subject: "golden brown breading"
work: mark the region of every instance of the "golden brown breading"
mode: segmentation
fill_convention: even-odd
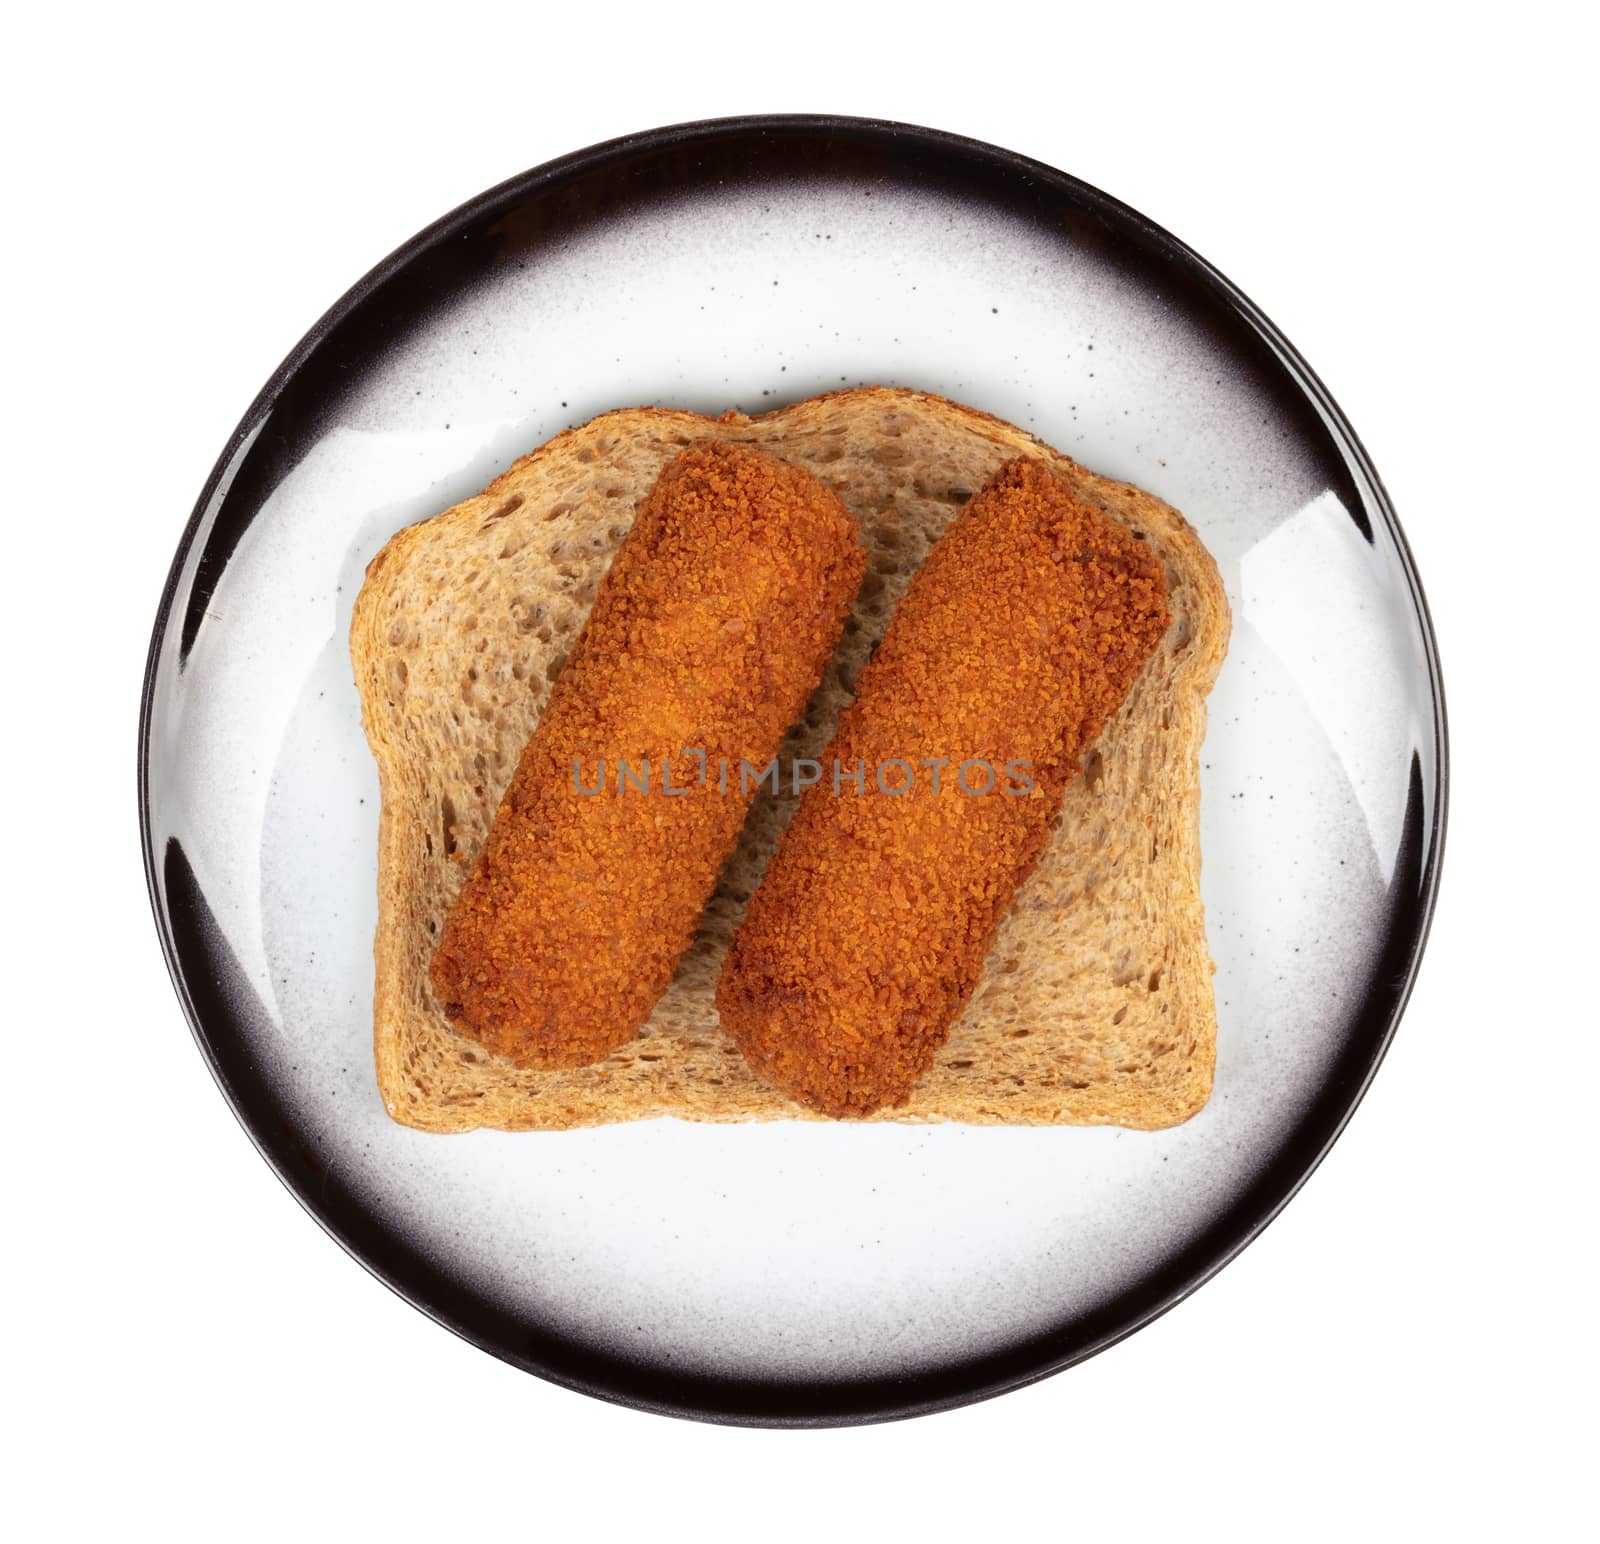
[[[1066,481],[1035,460],[1005,463],[950,526],[903,598],[824,759],[825,777],[806,792],[754,896],[724,964],[716,995],[720,1017],[756,1071],[794,1098],[829,1116],[859,1116],[905,1102],[973,990],[998,922],[1038,856],[1081,754],[1116,710],[1169,624],[1164,574],[1145,543],[1073,496]],[[862,791],[848,778],[860,765]]]
[[[854,520],[812,475],[750,449],[715,443],[687,450],[668,465],[641,506],[520,762],[478,859],[447,920],[429,976],[450,1019],[492,1051],[534,1068],[578,1067],[603,1057],[637,1033],[669,981],[735,841],[754,791],[719,790],[717,764],[765,766],[805,704],[835,646],[865,563]],[[663,758],[670,766],[672,793],[662,783]]]

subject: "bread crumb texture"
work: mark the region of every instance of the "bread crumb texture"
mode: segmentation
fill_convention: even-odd
[[[857,520],[866,570],[819,686],[780,744],[782,758],[821,757],[901,596],[951,520],[1004,462],[1022,458],[1051,469],[1071,493],[1147,545],[1165,578],[1170,623],[1119,708],[1070,774],[1039,859],[999,922],[961,1015],[904,1104],[878,1110],[870,1120],[1170,1126],[1199,1110],[1211,1092],[1216,1023],[1200,893],[1198,758],[1208,694],[1228,645],[1229,613],[1217,566],[1183,517],[1147,492],[1095,475],[1010,424],[926,393],[873,387],[828,394],[755,418],[625,408],[560,435],[517,463],[476,497],[394,536],[374,559],[354,611],[350,648],[381,789],[373,1033],[380,1090],[393,1118],[428,1131],[556,1129],[665,1115],[698,1120],[821,1118],[758,1077],[719,1022],[712,995],[730,940],[795,804],[789,788],[759,793],[668,985],[639,1034],[584,1068],[519,1067],[453,1026],[428,975],[442,929],[621,542],[664,467],[689,446],[752,446],[815,475]]]

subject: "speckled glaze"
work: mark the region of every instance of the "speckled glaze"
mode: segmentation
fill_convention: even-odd
[[[779,118],[687,125],[602,146],[520,177],[449,216],[364,279],[307,337],[243,419],[185,533],[155,627],[141,733],[141,810],[157,921],[185,1009],[225,1092],[266,1157],[335,1237],[417,1306],[507,1360],[600,1396],[707,1419],[785,1423],[875,1420],[942,1407],[1018,1385],[1097,1351],[1177,1301],[1250,1240],[1312,1169],[1360,1099],[1408,993],[1438,880],[1445,779],[1443,705],[1426,610],[1397,525],[1361,448],[1304,364],[1254,308],[1188,250],[1113,200],[1035,162],[930,131],[847,119]],[[622,404],[756,411],[840,385],[873,382],[928,388],[1017,422],[1099,471],[1144,485],[1190,517],[1219,561],[1236,617],[1203,757],[1204,889],[1220,1020],[1216,1092],[1200,1116],[1171,1132],[780,1124],[719,1128],[668,1121],[557,1134],[430,1137],[390,1123],[375,1090],[370,1039],[377,792],[345,646],[364,564],[395,529],[455,503],[558,429]]]

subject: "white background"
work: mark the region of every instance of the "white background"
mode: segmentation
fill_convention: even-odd
[[[75,8],[9,25],[5,92],[7,545],[9,1009],[4,1504],[25,1537],[94,1537],[147,1522],[169,1536],[491,1535],[975,1536],[1041,1530],[1137,1537],[1574,1537],[1593,1525],[1595,1036],[1594,641],[1594,132],[1576,8],[1530,4],[1479,26],[1470,7],[992,7],[982,12],[811,4],[802,7],[482,8]],[[444,210],[526,166],[636,128],[750,111],[835,111],[929,123],[1019,149],[1109,190],[1183,237],[1244,288],[1309,357],[1364,438],[1399,508],[1434,608],[1451,708],[1454,784],[1443,896],[1419,986],[1387,1064],[1335,1153],[1267,1234],[1197,1296],[1129,1341],[1068,1374],[981,1406],[879,1429],[795,1433],[714,1429],[617,1410],[541,1384],[438,1330],[345,1258],[279,1186],[215,1092],[168,986],[143,890],[134,801],[135,719],[147,636],[173,547],[214,457],[254,393],[305,328],[370,264]]]

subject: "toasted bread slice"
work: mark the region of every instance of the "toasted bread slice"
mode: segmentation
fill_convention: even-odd
[[[676,976],[641,1034],[601,1063],[568,1071],[522,1071],[454,1031],[432,994],[427,969],[441,927],[637,503],[682,447],[713,437],[754,445],[816,473],[858,518],[869,568],[842,643],[783,755],[817,757],[909,578],[953,514],[1005,459],[1040,457],[1070,479],[1076,494],[1145,537],[1165,566],[1173,624],[1067,794],[1058,828],[1001,926],[971,1002],[908,1104],[872,1118],[908,1122],[1111,1124],[1154,1130],[1189,1118],[1210,1094],[1217,1027],[1200,892],[1198,751],[1205,732],[1205,700],[1226,651],[1231,619],[1217,566],[1185,519],[1150,493],[1093,474],[1026,433],[993,417],[922,392],[870,387],[824,395],[752,419],[643,408],[608,413],[539,447],[472,499],[396,534],[372,561],[354,610],[350,650],[381,787],[374,1032],[379,1089],[394,1119],[426,1131],[558,1129],[668,1115],[706,1121],[815,1117],[760,1081],[719,1025],[712,995],[723,955],[794,800],[763,791]]]

